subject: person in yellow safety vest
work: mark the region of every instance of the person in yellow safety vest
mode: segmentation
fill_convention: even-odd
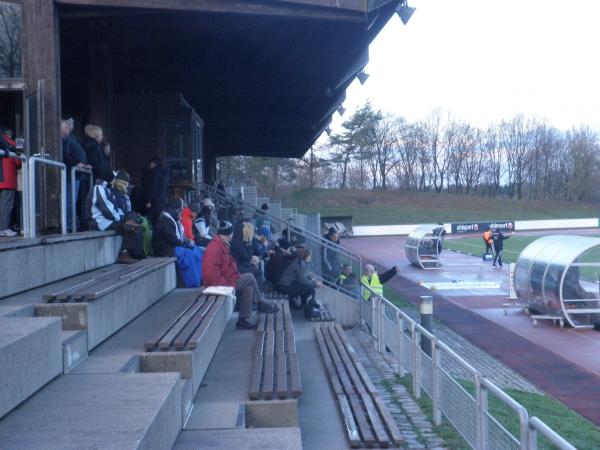
[[[338,278],[337,277],[336,284],[340,287],[352,272],[352,266],[349,264],[344,264],[342,268],[342,272]]]
[[[365,300],[369,300],[373,294],[372,293],[379,295],[383,295],[383,285],[399,272],[399,268],[395,266],[380,275],[375,270],[374,266],[370,264],[366,264],[364,274],[361,278],[361,284],[370,288],[372,290],[366,289],[362,289],[363,293],[363,297]]]

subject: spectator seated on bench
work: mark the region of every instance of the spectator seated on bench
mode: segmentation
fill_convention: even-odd
[[[112,230],[123,236],[123,244],[116,263],[134,263],[144,257],[143,229],[140,225],[139,216],[131,211],[131,203],[127,194],[127,190],[129,183],[129,174],[124,171],[119,171],[111,183],[112,187],[102,180],[98,180],[98,182],[90,192],[86,201],[90,218],[90,229],[102,231]]]
[[[205,252],[202,269],[203,280],[206,287],[217,286],[228,286],[236,289],[236,295],[239,307],[239,318],[235,327],[242,329],[254,329],[258,326],[250,322],[253,301],[257,300],[259,312],[271,313],[278,311],[278,307],[267,304],[253,275],[249,273],[240,274],[230,250],[230,244],[233,237],[233,225],[227,221],[220,221],[218,229],[218,233],[209,244]]]
[[[210,227],[212,219],[214,206],[211,201],[207,199],[210,203],[205,205],[199,202],[193,202],[190,204],[190,208],[196,215],[193,224],[193,233],[196,244],[204,247],[208,246],[212,237],[210,233]]]
[[[283,272],[279,281],[278,289],[291,298],[299,296],[301,299],[301,305],[304,310],[305,317],[309,319],[320,315],[321,306],[317,303],[315,290],[323,285],[319,282],[309,277],[307,273],[307,264],[311,259],[311,253],[309,249],[299,249],[296,254],[296,258]]]
[[[203,251],[201,247],[196,247],[194,243],[185,236],[183,227],[180,221],[180,218],[183,207],[183,203],[182,199],[176,197],[169,200],[166,207],[159,217],[153,230],[152,245],[155,257],[177,257],[176,265],[180,276],[186,288],[192,288],[199,287],[201,282]]]
[[[230,246],[231,253],[236,262],[238,270],[241,274],[248,273],[252,274],[256,279],[260,287],[264,282],[263,275],[259,265],[260,263],[259,258],[253,254],[253,244],[254,226],[249,222],[239,222],[235,224],[233,237]]]

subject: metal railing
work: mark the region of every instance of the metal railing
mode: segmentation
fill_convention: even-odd
[[[412,374],[412,385],[414,396],[419,399],[423,392],[431,399],[434,425],[440,425],[443,415],[473,450],[538,450],[538,432],[559,450],[574,450],[575,448],[538,418],[530,417],[526,409],[445,344],[384,297],[379,295],[367,286],[361,284],[361,316],[368,327],[377,350],[385,356],[392,355],[397,374],[402,377],[407,373]],[[519,425],[519,429],[511,431],[495,417],[489,406],[490,397],[509,414],[513,414]],[[422,347],[422,339],[429,341],[431,352],[426,352]],[[364,289],[371,295],[369,300],[363,299]]]
[[[73,166],[70,171],[71,191],[71,232],[77,232],[77,203],[79,191],[76,185],[76,172],[85,173],[90,176],[89,189],[91,191],[94,187],[94,178],[93,173],[91,169],[86,169]]]
[[[67,234],[66,190],[67,180],[66,165],[63,163],[45,158],[41,156],[32,156],[29,159],[29,213],[28,237],[32,237],[36,236],[37,229],[36,228],[36,174],[35,170],[37,164],[49,166],[58,167],[61,173],[61,230],[62,234]]]
[[[29,166],[28,161],[25,155],[7,151],[5,150],[0,150],[0,157],[7,158],[19,159],[22,163],[21,171],[22,175],[22,201],[21,228],[26,239],[33,236],[30,230],[30,203],[28,194],[29,184]]]

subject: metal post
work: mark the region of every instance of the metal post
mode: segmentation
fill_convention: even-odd
[[[72,226],[70,231],[73,233],[77,233],[77,215],[76,206],[77,202],[76,181],[76,171],[77,167],[73,166],[70,173],[71,177],[70,179],[71,183],[71,214]]]
[[[385,344],[385,330],[384,332],[385,324],[385,302],[378,296],[378,304],[379,304],[378,308],[379,312],[378,327],[379,327],[378,334],[378,351],[383,354],[385,354],[386,345]]]
[[[487,421],[486,414],[488,405],[487,390],[481,381],[481,375],[477,374],[475,376],[476,398],[476,430],[477,450],[487,450]]]
[[[61,171],[61,232],[63,235],[67,234],[67,191],[67,177],[66,168]]]
[[[433,334],[433,296],[421,296],[420,313],[420,322],[422,327],[429,332]],[[432,355],[432,347],[431,342],[426,336],[421,336],[421,348],[425,354],[431,357]]]
[[[376,336],[377,330],[378,329],[376,325],[377,315],[377,301],[376,296],[371,296],[371,307],[372,311],[371,318],[371,333],[373,338],[377,340],[378,336]]]
[[[530,450],[537,450],[538,448],[538,434],[537,429],[530,424],[528,427],[528,436],[527,449]]]
[[[29,190],[29,165],[26,157],[22,158],[22,185],[23,189],[22,194],[22,221],[21,226],[25,238],[29,238],[34,237],[31,233],[30,224],[30,214],[31,214],[28,188]]]
[[[440,393],[441,391],[439,371],[441,364],[440,352],[437,346],[436,339],[431,343],[432,357],[432,398],[433,420],[434,424],[437,426],[441,425],[441,420],[442,416],[441,411],[441,397]]]
[[[61,174],[61,228],[62,234],[66,234],[67,230],[66,215],[67,217],[66,206],[66,184],[67,176],[65,164],[42,157],[32,156],[29,160],[29,231],[30,237],[34,237],[36,234],[36,216],[35,218],[36,202],[35,184],[36,176],[36,163],[39,163],[60,168]]]
[[[411,326],[412,348],[412,363],[413,369],[412,373],[413,379],[412,378],[413,386],[413,392],[416,399],[420,399],[421,395],[421,391],[419,381],[419,349],[417,342],[419,333],[414,323],[412,323]]]
[[[396,355],[397,361],[397,374],[401,377],[405,377],[404,358],[404,347],[403,343],[404,339],[404,321],[400,314],[400,310],[396,310],[397,328],[397,333],[396,337],[397,343],[397,351]]]

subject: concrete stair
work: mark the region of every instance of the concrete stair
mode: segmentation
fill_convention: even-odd
[[[184,430],[179,436],[172,450],[196,450],[200,449],[223,450],[239,449],[250,450],[299,450],[303,449],[300,430],[294,426],[289,428],[272,428],[238,429],[196,430]]]
[[[170,449],[174,443],[182,426],[181,383],[179,375],[174,373],[154,374],[117,374],[64,375],[51,383],[22,405],[0,421],[0,441],[2,449],[19,450],[74,450],[97,449]]]
[[[0,299],[82,273],[106,266],[114,263],[121,245],[121,237],[116,235],[112,232],[89,232],[69,235],[30,239],[13,240],[0,243],[0,271],[2,278],[0,285]]]

